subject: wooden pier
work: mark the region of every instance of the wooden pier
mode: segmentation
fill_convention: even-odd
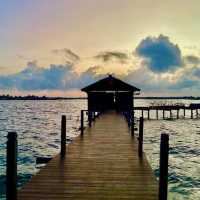
[[[146,114],[146,118],[149,119],[153,119],[150,115],[151,111],[154,111],[155,113],[155,119],[165,119],[166,117],[166,112],[169,112],[169,118],[172,119],[174,118],[179,119],[180,117],[180,111],[185,119],[186,115],[186,110],[189,110],[190,112],[190,117],[192,120],[195,116],[195,118],[199,118],[199,114],[200,104],[190,104],[189,106],[181,105],[168,105],[154,106],[150,106],[134,107],[135,112],[136,111],[140,111],[142,113],[140,113],[143,118],[145,118],[145,112]],[[173,117],[173,113],[174,111],[176,112],[175,117]],[[161,118],[159,115],[160,111],[161,113]],[[195,113],[193,112],[196,111]]]
[[[138,142],[136,137],[132,136],[125,120],[123,116],[113,111],[102,114],[92,125],[92,126],[85,129],[83,134],[76,138],[66,149],[66,153],[64,156],[58,155],[54,158],[37,174],[18,192],[18,200],[63,200],[68,199],[73,200],[113,200],[111,199],[120,200],[130,199],[143,200],[158,200],[158,183],[148,162],[143,152],[141,157],[138,155]]]

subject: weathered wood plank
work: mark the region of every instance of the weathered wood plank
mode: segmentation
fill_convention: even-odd
[[[66,156],[62,159],[59,154],[49,162],[38,174],[34,176],[29,183],[24,186],[18,193],[18,200],[46,200],[44,199],[52,200],[76,199],[88,200],[92,199],[99,200],[117,199],[126,200],[130,199],[145,200],[158,200],[158,184],[144,154],[143,158],[139,158],[137,149],[138,145],[136,139],[132,137],[125,121],[122,116],[112,112],[100,116],[92,127],[85,130],[84,135],[76,138],[67,148]]]

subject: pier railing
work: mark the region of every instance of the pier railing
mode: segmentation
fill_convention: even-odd
[[[159,200],[167,200],[168,192],[168,167],[169,141],[169,136],[170,135],[162,133],[164,134],[161,134],[160,143],[160,162],[159,167],[160,171],[159,178]],[[141,116],[139,120],[139,124],[138,140],[138,155],[142,160],[143,154],[143,146],[144,128],[144,118],[142,117]],[[134,111],[129,112],[127,111],[123,113],[127,121],[129,127],[134,127],[135,125],[134,118],[132,118],[135,116],[130,114]],[[134,134],[131,135],[134,136]]]
[[[85,127],[84,124],[84,120],[85,122],[84,118],[86,114],[87,116],[88,120],[88,124],[90,128],[92,126],[92,122],[94,122],[96,118],[98,118],[103,112],[104,111],[94,110],[81,110],[81,115],[80,126],[81,136],[83,136]]]

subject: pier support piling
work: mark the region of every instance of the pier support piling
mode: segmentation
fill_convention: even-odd
[[[144,126],[142,125],[144,125],[144,121],[142,117],[140,117],[139,131],[138,144],[138,151],[139,157],[142,157],[143,153],[143,130]]]
[[[7,161],[6,178],[6,199],[9,200],[17,200],[17,133],[15,132],[9,132],[7,138],[8,138],[7,143]]]
[[[61,157],[64,157],[66,153],[66,116],[64,115],[62,115],[61,124],[61,150],[60,155],[61,153]]]
[[[160,170],[159,187],[159,200],[167,200],[168,186],[168,160],[169,142],[169,138],[168,134],[161,134],[160,152]]]
[[[81,128],[80,126],[81,132],[81,136],[83,136],[84,130],[84,110],[81,110]]]
[[[177,108],[177,119],[179,119],[179,110]]]

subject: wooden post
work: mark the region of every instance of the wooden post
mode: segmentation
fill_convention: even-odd
[[[191,119],[193,119],[193,109],[191,109]]]
[[[134,135],[134,108],[131,112],[131,133],[133,137]]]
[[[92,118],[91,113],[92,112],[88,110],[88,117],[89,123],[89,127],[91,127],[92,121],[91,116]]]
[[[148,108],[148,121],[150,118],[150,110]]]
[[[9,132],[7,138],[8,138],[7,143],[7,161],[6,178],[6,199],[9,200],[17,200],[17,133],[13,132]]]
[[[163,119],[165,119],[165,112],[163,108]]]
[[[66,153],[66,116],[64,115],[62,115],[61,124],[61,152],[60,153],[62,157],[64,157]]]
[[[140,117],[139,131],[138,146],[138,151],[139,157],[142,157],[143,153],[143,122],[144,124],[143,119],[144,118]]]
[[[177,108],[177,119],[179,119],[179,110]]]
[[[196,109],[196,118],[198,118],[198,109]]]
[[[144,118],[143,108],[142,111],[142,118]]]
[[[170,108],[170,118],[172,119],[173,118],[172,114],[172,110]]]
[[[183,112],[184,115],[184,119],[185,117],[185,108],[183,109],[184,113]]]
[[[92,121],[95,121],[95,111],[92,111]]]
[[[156,117],[158,121],[158,109],[156,109]]]
[[[80,127],[81,131],[81,135],[83,135],[84,131],[84,110],[81,110],[81,129]]]
[[[169,142],[169,136],[166,134],[161,134],[160,152],[160,170],[159,187],[159,200],[167,200],[168,186],[168,160]]]

